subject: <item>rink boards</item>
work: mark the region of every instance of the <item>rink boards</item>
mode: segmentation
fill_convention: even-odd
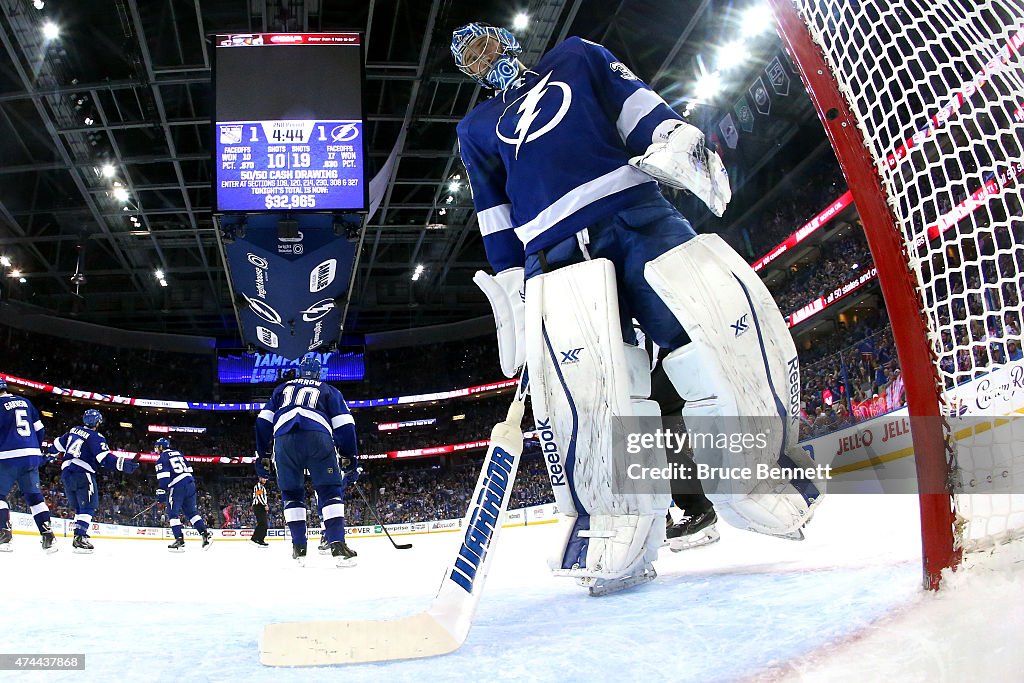
[[[143,527],[93,522],[90,526],[89,537],[107,539],[134,540],[166,540],[172,538],[170,527]],[[502,528],[552,523],[558,521],[558,510],[554,503],[507,511]],[[387,531],[393,536],[446,533],[460,530],[463,520],[459,518],[423,522],[386,525]],[[30,514],[11,511],[11,523],[15,534],[38,536],[35,523]],[[230,541],[249,541],[253,533],[253,528],[225,529],[211,529],[214,539]],[[345,535],[359,537],[384,537],[384,532],[379,525],[346,526]],[[52,527],[57,536],[72,537],[74,529],[74,520],[53,517]],[[266,540],[270,542],[291,539],[287,529],[275,528],[268,530]],[[183,532],[186,539],[198,540],[200,536],[194,529],[186,527]],[[317,527],[307,529],[307,538],[319,540],[321,529]]]

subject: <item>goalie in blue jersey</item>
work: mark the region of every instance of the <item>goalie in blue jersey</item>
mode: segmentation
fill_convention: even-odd
[[[320,380],[321,362],[310,355],[299,362],[298,377],[278,386],[259,414],[256,425],[257,476],[268,478],[271,456],[276,468],[278,485],[282,496],[285,520],[292,538],[293,557],[300,565],[304,564],[307,550],[306,533],[305,470],[311,478],[324,526],[325,539],[338,567],[350,567],[356,564],[357,553],[345,544],[344,517],[344,492],[359,476],[356,432],[353,419],[340,390]]]
[[[87,534],[99,504],[97,471],[101,466],[130,475],[140,467],[135,460],[114,455],[108,445],[106,439],[98,430],[104,420],[99,410],[89,409],[83,413],[83,426],[71,428],[67,433],[57,438],[49,448],[50,454],[60,454],[61,464],[61,476],[68,504],[75,512],[75,525],[72,552],[82,554],[90,554],[95,550]]]
[[[51,529],[50,512],[40,489],[38,468],[42,460],[41,444],[45,434],[44,426],[34,405],[27,399],[8,393],[6,380],[0,377],[0,552],[10,552],[13,535],[10,519],[10,509],[6,498],[15,483],[19,486],[41,535],[43,549],[50,553],[56,552],[55,538]]]
[[[696,235],[689,222],[661,194],[659,183],[693,193],[716,215],[722,216],[731,198],[730,179],[717,153],[705,148],[703,132],[688,123],[605,47],[576,37],[566,39],[530,66],[520,63],[521,45],[508,30],[475,22],[455,30],[451,47],[457,68],[495,94],[482,100],[458,125],[458,139],[487,256],[495,275],[479,271],[473,279],[489,299],[498,328],[499,363],[508,378],[525,362],[529,366],[530,392],[558,506],[572,521],[553,573],[576,578],[597,595],[653,579],[653,561],[664,539],[668,494],[635,496],[612,487],[612,425],[616,419],[661,414],[650,397],[650,357],[635,345],[632,317],[657,345],[667,350],[662,367],[683,401],[687,425],[753,416],[770,421],[772,435],[761,448],[736,453],[714,445],[693,449],[696,461],[738,466],[808,460],[796,443],[799,409],[799,368],[792,338],[773,298],[748,264],[715,234]],[[749,481],[725,494],[708,493],[723,519],[739,527],[782,537],[800,538],[821,491],[813,482]]]

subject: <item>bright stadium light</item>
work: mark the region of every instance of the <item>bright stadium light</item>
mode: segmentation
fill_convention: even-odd
[[[461,183],[457,180],[453,180],[449,183],[448,188],[449,192],[453,193],[458,192],[461,188]]]
[[[116,174],[116,169],[114,165],[110,163],[105,163],[101,168],[101,173],[104,178],[111,178]]]
[[[122,202],[126,202],[130,197],[130,193],[123,187],[115,187],[112,194],[115,199]]]
[[[163,280],[165,279],[165,275],[163,270],[161,269],[156,269],[154,274],[157,280]]]
[[[742,18],[741,31],[744,37],[753,37],[769,30],[774,26],[774,18],[770,8],[766,5],[758,2],[747,9],[744,13]]]
[[[737,39],[720,47],[716,56],[716,66],[718,70],[723,71],[730,69],[741,64],[748,59],[750,53],[745,41],[741,39]]]
[[[44,38],[48,41],[56,40],[60,34],[60,29],[56,24],[51,21],[46,21],[42,26],[42,31]]]
[[[695,86],[695,99],[706,102],[712,99],[721,91],[722,87],[721,74],[717,71],[706,73],[698,80]]]
[[[37,10],[41,10],[44,8],[45,4],[44,0],[33,0],[33,7]]]
[[[412,276],[412,281],[417,281],[420,277],[424,271],[424,267],[422,264],[418,264],[415,268],[414,272]]]
[[[10,272],[10,277],[16,278],[20,278],[21,276],[21,271],[16,269]]]
[[[11,260],[7,256],[4,256],[0,257],[0,266],[6,267],[10,267],[12,264]]]
[[[513,29],[518,30],[522,30],[528,27],[529,23],[529,15],[520,11],[515,17],[513,21]]]

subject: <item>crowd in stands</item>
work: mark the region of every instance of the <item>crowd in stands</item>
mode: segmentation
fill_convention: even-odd
[[[764,255],[815,216],[847,190],[845,179],[832,153],[825,153],[799,172],[788,176],[773,190],[779,197],[779,201],[768,201],[740,223],[724,231],[722,237],[751,262]]]
[[[369,465],[359,483],[387,524],[459,518],[465,514],[482,462],[480,455],[462,454],[447,468],[430,459],[429,464]],[[209,466],[194,466],[198,495],[199,511],[208,525],[217,528],[252,528],[255,522],[250,499],[256,479],[250,468]],[[167,525],[166,510],[155,504],[156,478],[151,466],[143,465],[140,471],[128,476],[101,469],[98,473],[100,502],[94,522],[159,527]],[[510,509],[554,502],[543,461],[535,442],[522,461],[511,498]],[[69,509],[57,465],[50,464],[40,468],[41,489],[52,513],[63,518],[74,519],[74,511]],[[374,524],[373,516],[359,497],[350,492],[345,503],[347,525]],[[284,527],[281,499],[275,483],[272,479],[267,485],[270,505],[270,526],[277,528]],[[15,511],[28,512],[23,496],[17,493],[7,499]],[[309,502],[309,525],[321,526],[315,504]],[[314,501],[312,489],[307,486],[308,501]]]
[[[209,396],[211,380],[215,375],[215,356],[211,353],[201,355],[71,343],[52,336],[28,332],[7,326],[0,326],[0,347],[4,350],[0,370],[5,373],[59,386],[117,395],[181,400],[183,396]]]
[[[870,250],[862,233],[854,231],[850,235],[828,241],[821,245],[819,253],[813,259],[795,265],[789,269],[787,278],[771,286],[772,294],[785,317],[803,306],[832,291],[872,267],[873,261]]]

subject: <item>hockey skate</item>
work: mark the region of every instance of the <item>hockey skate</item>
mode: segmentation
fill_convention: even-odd
[[[254,539],[250,539],[251,543],[261,548],[265,548],[270,546],[267,542]]]
[[[325,535],[322,535],[318,548],[318,552],[322,555],[325,555],[331,552],[331,544],[327,540]]]
[[[638,564],[633,572],[621,577],[613,579],[606,579],[594,577],[581,578],[577,580],[578,585],[588,588],[589,595],[595,597],[616,593],[634,586],[650,582],[656,578],[657,574],[652,564],[648,563]]]
[[[0,552],[12,552],[13,550],[10,543],[13,538],[12,528],[8,527],[6,528],[0,528]]]
[[[300,567],[305,567],[305,560],[307,553],[307,547],[304,545],[297,545],[293,544],[292,559],[295,560]]]
[[[184,552],[185,546],[185,542],[183,538],[174,539],[176,540],[167,546],[169,551],[179,553]]]
[[[73,552],[79,554],[90,554],[94,552],[94,546],[87,540],[89,536],[83,535],[75,535],[72,545]]]
[[[720,534],[715,528],[718,519],[714,509],[710,509],[698,515],[684,515],[680,522],[668,525],[666,529],[666,542],[672,552],[678,552],[714,543],[720,540]]]
[[[202,550],[209,550],[213,540],[211,531],[207,531],[201,534],[202,540]]]
[[[54,545],[55,541],[55,536],[52,531],[44,531],[41,536],[41,544],[44,551],[48,554],[56,553],[59,549]]]
[[[336,566],[341,568],[352,567],[356,565],[356,561],[357,553],[346,545],[344,541],[336,541],[330,544],[331,555],[336,559]]]

